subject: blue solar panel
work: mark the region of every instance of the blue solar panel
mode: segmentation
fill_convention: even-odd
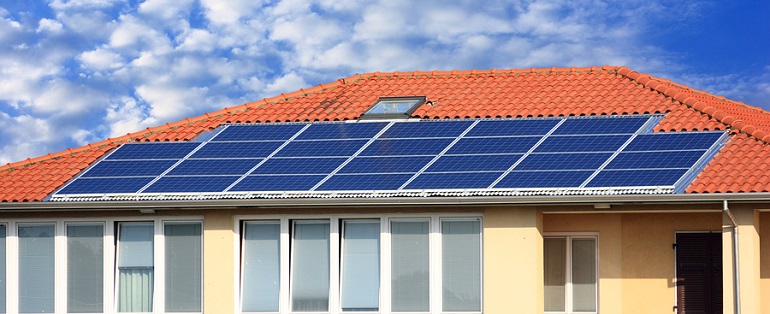
[[[677,150],[691,150],[700,149],[704,150],[709,148],[725,133],[719,132],[710,132],[706,133],[659,133],[640,135],[635,138],[623,151],[646,151]]]
[[[376,140],[365,149],[360,155],[363,156],[382,156],[405,155],[437,155],[447,147],[454,140],[450,139],[412,139],[410,140]]]
[[[224,142],[226,143],[209,142],[193,154],[190,158],[220,158],[224,159],[243,158],[263,158],[268,156],[284,143],[280,142]]]
[[[586,187],[613,187],[636,186],[668,186],[672,185],[684,175],[687,169],[666,169],[664,170],[603,170],[594,178],[589,183]]]
[[[588,178],[593,174],[593,171],[512,171],[493,187],[496,188],[571,188],[578,187]]]
[[[348,190],[396,190],[412,176],[412,174],[361,174],[357,175],[334,175],[316,190],[323,191],[328,191],[339,190],[343,191]]]
[[[113,161],[105,160],[96,165],[83,174],[83,177],[109,177],[132,176],[156,176],[161,174],[177,162],[176,160],[127,160]]]
[[[170,175],[242,175],[246,173],[260,162],[262,159],[220,159],[208,160],[188,159],[178,165],[167,174]]]
[[[329,174],[345,161],[348,158],[273,158],[268,160],[257,168],[252,174]]]
[[[542,136],[548,133],[560,120],[554,119],[535,119],[531,120],[482,120],[472,129],[466,134],[466,137],[474,137],[478,136],[482,137],[497,136],[511,136],[534,135],[538,135]]]
[[[155,180],[143,193],[252,192],[271,192],[282,191],[309,192],[318,185],[317,191],[396,191],[414,176],[404,190],[484,189],[493,184],[495,189],[538,188],[578,188],[599,169],[598,175],[589,182],[588,187],[672,186],[704,156],[716,153],[709,151],[725,132],[656,133],[639,135],[621,151],[617,151],[652,118],[648,116],[610,117],[452,120],[339,123],[296,123],[229,126],[211,138],[202,138],[200,142],[124,144],[80,176],[57,194],[86,194],[135,193]],[[615,157],[604,169],[600,168],[611,156]],[[238,181],[232,189],[224,190]],[[544,138],[552,130],[556,131]]]
[[[377,123],[340,123],[318,124],[314,124],[300,134],[295,140],[327,139],[344,139],[363,138],[367,139],[373,137],[385,127],[388,123],[382,122]]]
[[[540,137],[507,137],[503,138],[464,138],[457,142],[446,154],[506,154],[525,153],[541,139]]]
[[[463,189],[486,188],[494,182],[503,172],[469,172],[467,173],[424,173],[420,175],[407,185],[405,189]]]
[[[415,173],[422,169],[425,165],[434,158],[430,156],[426,156],[422,157],[360,157],[352,160],[339,171],[339,173],[383,173],[404,172]]]
[[[306,125],[304,124],[265,124],[263,125],[231,125],[217,135],[211,140],[212,142],[227,141],[252,141],[269,140],[284,141],[289,139],[292,137]]]
[[[162,143],[135,143],[122,145],[106,158],[108,160],[114,160],[129,159],[133,160],[140,159],[178,159],[182,158],[188,154],[202,143],[186,142],[164,142]]]
[[[275,156],[278,157],[300,157],[345,156],[351,156],[368,141],[366,140],[339,140],[335,141],[292,141],[278,152]]]
[[[456,120],[454,121],[428,121],[420,123],[408,122],[393,124],[380,138],[419,138],[456,137],[463,133],[474,121],[462,120]]]
[[[441,157],[428,168],[425,172],[480,171],[505,171],[524,155],[518,154],[516,155],[475,155],[449,156],[445,155]]]
[[[145,193],[169,193],[202,192],[222,192],[231,184],[237,180],[240,176],[187,176],[183,177],[163,177],[144,190]]]
[[[74,181],[58,192],[58,194],[96,194],[119,193],[135,193],[148,183],[153,180],[153,177],[119,177],[117,178],[80,178]]]
[[[606,166],[606,169],[633,169],[656,168],[690,168],[699,158],[703,156],[704,151],[675,151],[671,152],[638,152],[620,153],[611,163]]]
[[[572,135],[595,134],[633,134],[649,120],[649,117],[627,117],[623,118],[586,118],[568,119],[554,131],[553,135],[563,135],[567,134]]]
[[[534,152],[614,152],[624,144],[631,135],[603,135],[601,136],[549,136]]]
[[[231,191],[308,191],[325,177],[325,175],[261,175],[259,176],[248,176],[229,190]]]
[[[579,170],[598,169],[613,153],[563,153],[561,154],[529,154],[514,170]]]

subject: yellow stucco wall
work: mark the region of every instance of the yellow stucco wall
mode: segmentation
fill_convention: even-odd
[[[543,313],[543,258],[542,215],[535,208],[525,207],[518,208],[492,208],[485,211],[484,218],[484,313],[490,314],[529,313]]]

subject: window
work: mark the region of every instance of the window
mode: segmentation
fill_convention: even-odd
[[[558,237],[544,237],[544,279],[545,289],[544,293],[545,305],[545,311],[551,313],[597,313],[597,238],[593,236],[560,236]]]
[[[422,96],[416,96],[414,97],[382,97],[363,114],[361,118],[370,119],[388,119],[407,118],[421,105],[426,102],[426,97]]]
[[[169,313],[175,312],[196,313],[202,312],[202,237],[200,221],[182,221],[157,219],[143,221],[100,220],[12,221],[0,225],[0,313],[91,313],[140,312]],[[11,273],[6,273],[5,261],[9,262]]]
[[[451,312],[480,313],[482,296],[481,271],[481,222],[479,218],[457,217],[363,217],[301,217],[293,218],[281,217],[271,220],[250,221],[245,219],[241,225],[241,287],[240,308],[242,312],[257,313],[337,312],[348,313],[447,313]]]

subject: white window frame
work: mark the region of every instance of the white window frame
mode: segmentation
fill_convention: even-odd
[[[127,217],[93,218],[68,218],[46,219],[30,218],[10,219],[0,220],[0,225],[6,225],[6,313],[18,313],[19,299],[18,283],[19,285],[18,262],[19,254],[18,226],[26,224],[53,224],[55,228],[55,267],[54,284],[55,288],[54,301],[54,313],[68,314],[67,309],[67,243],[66,226],[71,225],[91,225],[100,224],[104,225],[103,246],[104,259],[103,270],[103,313],[117,313],[117,232],[116,227],[117,223],[144,222],[152,222],[155,228],[154,233],[155,274],[154,281],[153,313],[165,313],[164,295],[165,291],[165,252],[163,227],[165,223],[186,222],[199,222],[203,232],[203,216],[154,216],[150,217],[134,216]],[[172,312],[176,314],[198,314],[203,312],[204,303],[203,294],[203,280],[201,280],[201,311],[189,313],[179,312]],[[201,263],[203,266],[203,235],[202,231],[201,252]]]
[[[565,311],[546,311],[543,313],[554,314],[597,314],[601,312],[599,305],[600,294],[599,296],[600,289],[599,258],[600,254],[599,249],[600,245],[599,240],[599,234],[591,232],[579,232],[557,233],[545,232],[542,238],[564,238],[566,242],[565,271]],[[597,311],[593,312],[580,311],[580,312],[573,311],[572,268],[572,239],[593,239],[595,242],[595,259],[596,263],[595,267],[596,279],[596,294],[595,302]]]
[[[483,244],[484,232],[483,215],[479,213],[464,214],[452,213],[438,214],[344,214],[322,215],[235,215],[233,219],[234,229],[234,259],[235,278],[234,282],[235,296],[233,303],[237,313],[280,314],[296,313],[325,314],[370,314],[374,313],[423,314],[479,314],[484,312],[484,277],[483,262],[484,248]],[[289,226],[293,220],[328,220],[330,224],[330,291],[328,312],[292,312],[290,290],[290,244],[292,236]],[[341,308],[341,276],[340,272],[342,241],[342,220],[378,220],[380,224],[380,311],[370,312],[343,312]],[[482,266],[480,271],[481,301],[481,310],[476,312],[442,312],[441,265],[442,260],[441,225],[442,220],[478,221],[480,225],[480,254],[479,259]],[[426,312],[391,312],[391,287],[390,282],[391,278],[391,240],[390,221],[429,221],[430,310]],[[242,258],[241,253],[244,222],[280,222],[280,247],[281,279],[279,297],[279,312],[242,312]]]

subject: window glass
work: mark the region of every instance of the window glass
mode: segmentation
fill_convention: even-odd
[[[441,222],[442,238],[442,302],[444,311],[480,311],[481,307],[481,254],[480,221],[463,221],[447,220]]]
[[[165,223],[164,228],[165,254],[165,304],[166,312],[201,312],[201,277],[202,273],[201,260],[201,222],[176,222],[174,223]]]
[[[18,226],[19,258],[19,312],[24,313],[52,313],[54,309],[54,244],[55,228],[54,224],[25,224]]]
[[[572,278],[573,300],[573,310],[583,312],[587,311],[592,312],[596,311],[596,239],[572,239]]]
[[[242,312],[279,312],[280,266],[280,222],[246,222],[244,226],[243,245],[243,269]]]
[[[67,225],[67,308],[69,313],[98,313],[103,312],[103,284],[104,248],[103,243],[104,227],[101,223],[93,225]]]
[[[343,222],[343,243],[342,252],[341,305],[343,311],[377,311],[379,307],[380,265],[380,223],[376,221],[361,221],[351,220]]]
[[[120,223],[119,227],[118,278],[118,312],[151,312],[153,302],[154,256],[153,252],[154,244],[153,238],[154,228],[153,223]]]
[[[291,284],[292,302],[292,310],[296,312],[328,312],[329,304],[330,266],[330,225],[328,221],[295,221],[293,225],[292,262],[292,280]]]
[[[391,307],[394,312],[424,312],[429,311],[430,292],[429,271],[429,221],[391,221]]]
[[[545,311],[565,311],[566,267],[566,238],[544,238],[544,289]]]

